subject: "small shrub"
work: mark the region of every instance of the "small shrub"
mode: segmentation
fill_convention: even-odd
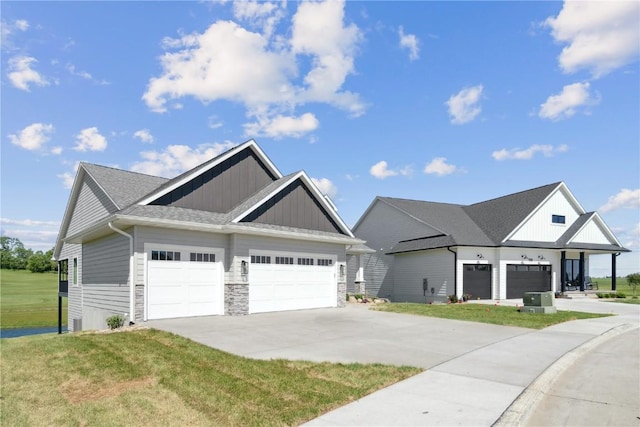
[[[469,301],[472,297],[473,296],[469,293],[464,293],[462,298],[464,302]]]
[[[106,319],[107,326],[111,329],[116,329],[122,327],[124,324],[124,317],[121,315],[117,314],[111,316]]]
[[[617,291],[619,292],[615,293],[615,298],[626,298],[626,294],[623,292]]]
[[[458,303],[459,301],[458,296],[454,294],[448,296],[448,299],[450,303]]]

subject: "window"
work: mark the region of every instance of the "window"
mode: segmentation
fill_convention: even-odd
[[[565,220],[566,220],[564,215],[554,215],[556,214],[552,215],[552,223],[557,224],[565,224]]]
[[[333,263],[334,262],[330,259],[319,259],[317,260],[318,264],[316,265],[321,266],[331,266]]]
[[[565,279],[566,283],[573,284],[579,284],[580,266],[580,259],[565,259]]]
[[[297,264],[300,265],[314,266],[314,259],[312,258],[298,258],[297,260]]]
[[[260,264],[270,264],[271,262],[271,257],[269,256],[264,256],[252,255],[251,258],[251,263]]]
[[[190,255],[190,261],[193,262],[215,262],[215,254],[209,253],[199,253],[191,252]]]
[[[79,259],[75,258],[73,260],[73,285],[77,285],[78,283],[78,260]]]
[[[59,263],[59,281],[63,282],[67,282],[68,280],[68,259],[64,259],[66,260],[61,260]]]
[[[293,257],[276,257],[275,259],[275,263],[278,264],[284,264],[288,265],[293,264]]]
[[[178,251],[166,251],[152,250],[151,254],[152,254],[151,260],[152,259],[153,260],[180,261],[181,259],[181,253]]]

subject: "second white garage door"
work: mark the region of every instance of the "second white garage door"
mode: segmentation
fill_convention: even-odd
[[[190,261],[187,252],[178,260],[149,260],[147,268],[147,319],[156,319],[214,315],[222,315],[224,311],[224,272],[221,262],[206,262]]]
[[[329,307],[337,307],[337,289],[335,259],[329,256],[299,257],[293,256],[253,255],[249,273],[250,278],[249,293],[249,313],[255,313]]]

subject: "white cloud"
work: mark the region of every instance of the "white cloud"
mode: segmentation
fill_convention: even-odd
[[[73,75],[82,78],[86,80],[89,80],[101,85],[106,85],[110,84],[108,81],[104,80],[95,79],[91,74],[85,71],[79,70],[76,69],[75,65],[71,64],[67,64],[65,67],[68,72]]]
[[[388,165],[386,161],[381,161],[373,165],[370,169],[370,174],[375,177],[379,179],[385,179],[385,178],[398,175],[398,172],[393,170],[388,169]]]
[[[483,85],[476,85],[476,86],[465,88],[456,94],[451,96],[445,104],[448,106],[448,111],[451,117],[451,123],[456,124],[463,124],[472,121],[480,114],[481,110],[479,103],[483,89]]]
[[[24,32],[29,29],[29,25],[28,21],[21,19],[16,20],[12,23],[4,21],[5,20],[0,21],[0,45],[3,51],[11,51],[16,50],[12,40],[11,39],[16,30]]]
[[[18,19],[20,20],[16,20],[14,24],[17,29],[21,31],[26,31],[29,27],[29,22],[23,19]]]
[[[404,30],[401,25],[398,32],[400,40],[400,47],[409,50],[409,57],[411,61],[417,60],[419,57],[419,40],[415,35],[411,34],[404,34]]]
[[[133,134],[134,138],[138,138],[139,139],[144,143],[151,143],[155,142],[153,137],[148,129],[142,129],[137,131]]]
[[[443,157],[435,157],[432,161],[425,165],[424,173],[429,174],[435,174],[439,176],[443,176],[448,175],[460,170],[457,166],[450,164],[446,162],[447,159]]]
[[[219,119],[216,115],[213,115],[208,117],[208,127],[211,129],[216,129],[221,127],[224,125],[223,121]]]
[[[7,225],[30,226],[47,226],[57,227],[61,224],[56,221],[46,221],[26,219],[21,219],[19,220],[7,218],[0,218],[0,225]]]
[[[557,17],[548,17],[543,24],[551,29],[551,33],[555,40],[565,45],[558,59],[560,66],[565,73],[572,73],[582,69],[589,69],[595,78],[602,76],[635,60],[638,55],[638,41],[640,34],[638,19],[640,12],[640,2],[634,1],[565,1],[563,8]]]
[[[589,91],[591,85],[588,81],[583,83],[576,83],[564,86],[560,94],[549,96],[544,104],[542,104],[538,114],[543,119],[557,120],[569,118],[574,115],[579,107],[595,105],[599,103],[599,97],[591,95]]]
[[[636,209],[640,208],[640,189],[631,190],[629,189],[621,189],[618,193],[610,197],[607,202],[598,209],[602,212],[607,212],[619,209],[627,208],[632,209]]]
[[[310,178],[313,182],[320,191],[321,193],[333,198],[337,195],[337,188],[329,179],[325,178],[315,179],[317,178]]]
[[[78,161],[74,163],[73,167],[72,172],[67,172],[60,174],[56,176],[61,179],[63,186],[67,189],[71,189],[80,163],[79,161]]]
[[[84,152],[85,151],[104,151],[107,146],[107,141],[105,137],[99,133],[98,127],[90,127],[82,130],[76,137],[76,145],[73,150]]]
[[[10,134],[9,137],[11,143],[27,150],[33,151],[42,149],[50,139],[50,135],[54,132],[54,128],[52,124],[34,123],[21,130],[19,134]],[[54,154],[58,154],[53,149]]]
[[[294,137],[300,137],[318,128],[319,122],[313,113],[306,113],[299,117],[287,116],[283,116],[279,115],[269,119],[265,118],[253,123],[248,123],[244,125],[245,131],[245,136],[252,137],[264,136],[274,138],[280,138],[285,136]]]
[[[154,112],[164,112],[176,106],[171,104],[182,97],[193,97],[205,104],[220,100],[242,103],[246,109],[247,116],[256,120],[250,127],[279,120],[279,116],[296,117],[295,108],[306,103],[325,103],[345,110],[354,116],[362,115],[365,107],[357,94],[342,90],[346,77],[354,72],[353,64],[356,47],[362,37],[359,29],[354,25],[344,26],[344,2],[329,1],[321,3],[311,2],[300,3],[293,19],[290,35],[273,35],[263,26],[263,32],[253,32],[231,21],[217,21],[202,33],[183,34],[178,38],[164,38],[163,45],[167,50],[160,58],[163,71],[160,76],[151,78],[142,99]],[[272,5],[252,2],[235,6],[236,15],[253,22],[257,20],[262,24],[267,17],[278,19],[283,10]],[[302,76],[299,70],[310,63],[310,69]],[[296,125],[291,128],[295,136],[302,136]]]
[[[541,153],[546,157],[551,157],[557,153],[562,153],[568,151],[569,147],[565,144],[560,145],[556,147],[552,145],[543,145],[535,144],[525,149],[516,148],[508,150],[504,148],[493,152],[492,156],[494,159],[499,161],[516,159],[517,160],[528,160],[534,157],[535,153]]]
[[[27,56],[17,56],[9,59],[8,64],[9,71],[7,75],[12,84],[17,88],[26,91],[30,91],[29,85],[32,84],[39,86],[46,86],[50,84],[43,76],[30,67],[38,61],[35,58]]]
[[[248,21],[252,26],[261,28],[265,36],[269,38],[272,34],[276,25],[285,15],[286,3],[280,1],[280,5],[274,2],[268,2],[251,0],[247,1],[234,1],[233,6],[234,16],[240,20]]]
[[[140,155],[144,160],[134,163],[131,168],[132,171],[143,173],[156,176],[169,177],[173,177],[202,163],[237,145],[231,142],[227,143],[203,144],[194,149],[186,145],[171,145],[162,151],[149,151],[141,152]]]

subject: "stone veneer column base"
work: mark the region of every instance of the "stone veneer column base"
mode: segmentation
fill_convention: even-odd
[[[142,322],[144,319],[144,284],[136,284],[135,289],[135,313],[134,322]]]
[[[233,316],[249,314],[249,283],[225,283],[224,296],[224,314]]]
[[[365,285],[365,281],[364,280],[362,281],[356,281],[355,284],[355,294],[357,294],[364,295],[366,291]]]
[[[346,283],[344,282],[339,282],[337,285],[337,307],[345,307],[346,305]]]

